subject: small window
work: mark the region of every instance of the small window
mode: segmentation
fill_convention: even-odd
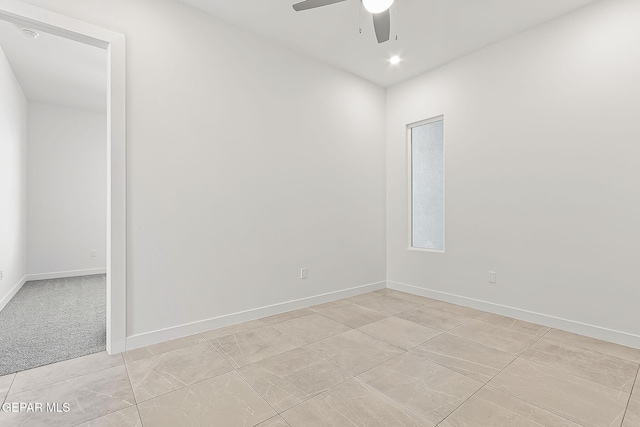
[[[439,251],[444,251],[444,117],[438,117],[408,126],[410,158],[411,212],[411,247]]]

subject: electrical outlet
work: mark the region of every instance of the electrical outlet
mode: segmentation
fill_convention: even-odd
[[[489,282],[492,283],[496,283],[496,272],[492,271],[489,271]]]
[[[90,251],[90,256],[92,257],[96,257],[97,255],[97,250],[94,249]]]
[[[308,275],[308,269],[306,268],[301,268],[300,273],[300,278],[303,279],[307,279]]]
[[[4,276],[4,273],[1,269],[0,271],[0,280],[3,280]]]

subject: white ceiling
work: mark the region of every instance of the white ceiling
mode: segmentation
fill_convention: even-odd
[[[597,0],[397,0],[392,8],[392,40],[380,45],[376,42],[371,16],[362,9],[360,0],[352,0],[303,12],[295,12],[291,6],[299,0],[180,0],[230,23],[346,70],[382,86],[387,87],[432,69],[464,55],[560,16]],[[402,62],[393,68],[387,61],[393,55],[401,56]],[[362,35],[358,31],[360,10],[362,10]],[[397,32],[398,40],[393,40]]]
[[[12,23],[0,20],[0,44],[28,100],[102,112],[106,111],[107,93],[107,56],[105,50],[42,32],[37,39],[31,39],[23,35],[20,28]]]

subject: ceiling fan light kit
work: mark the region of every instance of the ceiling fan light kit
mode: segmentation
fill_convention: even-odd
[[[383,12],[387,10],[391,7],[395,0],[362,0],[363,5],[366,10],[371,13],[375,14]]]
[[[395,0],[361,0],[364,7],[368,12],[372,13],[374,28],[378,43],[383,43],[389,40],[390,34],[391,19],[390,18],[390,8],[393,4]],[[343,2],[347,0],[306,0],[293,5],[293,9],[298,12]]]

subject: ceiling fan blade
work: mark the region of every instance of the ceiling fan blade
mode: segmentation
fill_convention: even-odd
[[[390,28],[391,24],[390,19],[390,10],[385,11],[377,14],[373,14],[374,27],[378,43],[382,43],[388,41],[390,37]]]
[[[342,2],[347,0],[307,0],[294,4],[293,7],[295,11],[300,11],[326,6],[337,3]]]

